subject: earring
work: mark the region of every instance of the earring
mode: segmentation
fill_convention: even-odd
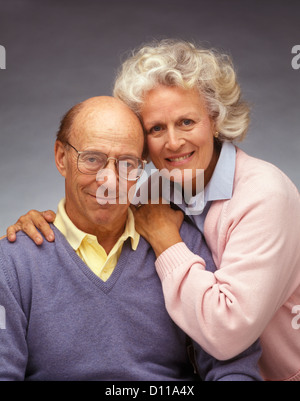
[[[215,138],[218,138],[219,136],[219,132],[217,130],[214,135]]]

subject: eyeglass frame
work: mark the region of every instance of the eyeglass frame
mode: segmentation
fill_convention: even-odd
[[[95,175],[100,171],[106,168],[107,165],[110,159],[115,161],[116,172],[117,171],[119,177],[119,171],[117,167],[117,163],[119,160],[119,158],[112,157],[108,157],[108,155],[102,152],[98,151],[79,151],[72,145],[67,141],[64,143],[74,149],[77,153],[77,168],[80,173],[86,175]],[[79,161],[80,155],[84,153],[89,153],[87,152],[94,153],[99,153],[105,156],[107,160],[104,166],[96,172],[94,173],[85,173],[80,170],[79,165]],[[145,168],[145,164],[148,164],[147,160],[145,160],[135,156],[124,154],[126,155],[122,155],[122,157],[127,156],[131,158],[137,159],[142,165],[142,171],[140,175],[133,179],[128,179],[128,177],[124,177],[120,176],[122,178],[127,180],[128,181],[136,181],[140,178],[143,173]]]

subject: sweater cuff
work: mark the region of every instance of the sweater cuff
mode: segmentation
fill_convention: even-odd
[[[178,269],[181,265],[186,263],[188,261],[190,265],[195,261],[196,262],[202,261],[205,270],[205,263],[203,259],[197,255],[191,252],[187,246],[184,242],[179,242],[165,250],[157,259],[155,263],[156,269],[161,281],[163,281],[166,276],[171,273],[176,269]]]

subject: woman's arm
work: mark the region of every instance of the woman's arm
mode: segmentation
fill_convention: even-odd
[[[157,255],[156,268],[161,280],[167,309],[172,318],[184,331],[207,351],[218,359],[230,359],[251,345],[262,333],[274,315],[300,284],[300,248],[298,243],[300,236],[300,218],[299,195],[292,191],[281,182],[273,182],[251,185],[252,193],[245,184],[245,193],[240,193],[230,201],[218,202],[211,207],[206,219],[206,239],[212,251],[218,270],[214,272],[207,271],[201,255],[196,255],[190,251],[178,234],[178,226],[171,221],[175,212],[166,206],[163,210],[161,205],[147,205],[140,207],[137,228],[153,247]]]
[[[14,242],[16,239],[16,233],[19,231],[23,231],[38,245],[43,244],[43,236],[50,242],[54,241],[54,234],[49,224],[55,220],[55,214],[53,211],[49,210],[41,212],[34,210],[30,210],[28,213],[20,217],[16,223],[12,225],[7,228],[7,237],[10,242]]]
[[[300,216],[299,197],[285,191],[275,191],[274,195],[249,197],[242,200],[223,202],[222,214],[215,213],[215,219],[210,218],[216,209],[211,209],[207,217],[206,231],[209,235],[208,242],[219,270],[214,273],[205,270],[200,256],[194,254],[182,243],[175,244],[160,255],[156,262],[156,267],[162,283],[167,309],[174,321],[209,353],[219,359],[231,358],[246,348],[260,336],[276,312],[300,285],[300,252],[299,248],[300,228],[299,224]],[[286,331],[291,330],[290,321],[287,321]],[[300,299],[295,299],[295,303],[300,303]],[[216,207],[222,207],[220,201]]]

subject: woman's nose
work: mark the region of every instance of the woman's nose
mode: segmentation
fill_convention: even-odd
[[[170,130],[168,130],[166,143],[165,145],[167,149],[174,151],[176,151],[182,147],[185,142],[184,138],[174,129]]]

